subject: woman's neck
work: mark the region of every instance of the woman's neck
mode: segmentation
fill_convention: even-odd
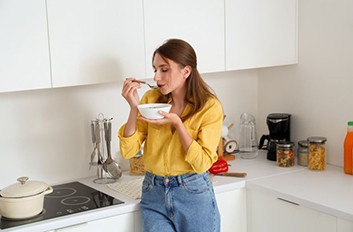
[[[181,89],[178,91],[172,92],[172,107],[171,112],[178,114],[180,116],[184,110],[186,105],[185,97],[186,91]]]

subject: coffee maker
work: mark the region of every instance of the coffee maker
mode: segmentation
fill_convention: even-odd
[[[276,161],[277,158],[276,153],[276,146],[277,142],[284,141],[290,141],[290,114],[280,113],[272,113],[267,116],[266,122],[269,130],[269,135],[262,135],[262,136],[259,143],[259,149],[264,149],[268,150],[267,157],[268,160]],[[265,141],[267,141],[266,145]]]

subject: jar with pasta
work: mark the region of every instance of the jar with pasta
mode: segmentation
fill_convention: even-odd
[[[286,141],[276,142],[277,163],[279,167],[293,167],[295,162],[294,145],[294,143],[292,142]]]
[[[308,140],[308,149],[309,147],[308,156],[308,168],[311,170],[325,170],[326,168],[326,149],[325,144],[327,139],[324,137],[310,137],[306,140]]]

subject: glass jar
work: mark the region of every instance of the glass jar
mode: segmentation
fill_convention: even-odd
[[[310,137],[306,140],[308,140],[308,149],[309,147],[308,156],[308,168],[311,170],[325,170],[326,166],[326,149],[325,144],[327,139],[324,137]]]
[[[276,147],[277,159],[277,163],[279,167],[293,167],[295,163],[294,150],[294,144],[293,142],[285,141],[279,141],[281,142],[277,142]]]
[[[309,165],[308,164],[308,141],[306,140],[300,140],[302,141],[298,141],[298,147],[297,151],[298,157],[298,165],[305,166]]]

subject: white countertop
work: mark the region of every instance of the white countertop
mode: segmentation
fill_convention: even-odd
[[[254,180],[265,177],[270,177],[276,175],[294,172],[299,171],[305,168],[301,166],[296,166],[288,168],[278,167],[276,162],[265,159],[267,154],[265,151],[259,151],[257,158],[253,159],[245,159],[237,157],[235,160],[228,162],[230,165],[229,172],[246,172],[247,176],[244,178],[229,177],[225,177],[217,176],[213,178],[214,188],[216,193],[227,191],[237,188],[242,188],[246,186],[246,182],[250,180]]]
[[[270,161],[266,159],[266,152],[261,151],[256,159],[243,159],[238,157],[234,160],[229,162],[230,165],[229,172],[246,172],[247,176],[244,178],[216,176],[212,178],[216,194],[245,187],[249,189],[261,191],[295,202],[303,206],[314,209],[345,219],[353,221],[353,202],[351,198],[353,195],[353,176],[343,174],[343,169],[328,165],[326,171],[311,171],[304,167],[300,166],[296,166],[289,168],[278,167],[276,162]],[[134,212],[139,210],[139,200],[134,200],[111,189],[103,184],[95,184],[93,181],[94,177],[78,180],[78,181],[121,200],[126,203],[108,207],[47,220],[13,228],[18,232],[25,231],[45,231],[86,222],[117,215]],[[136,178],[142,178],[125,173],[119,181],[127,181]],[[10,228],[2,231],[12,231]]]
[[[310,208],[347,220],[353,221],[353,176],[344,174],[343,168],[328,165],[325,171],[312,171],[307,169],[297,172],[288,173],[260,179],[248,181],[246,184],[246,188],[256,190],[263,191],[281,198],[297,203],[302,206]]]

